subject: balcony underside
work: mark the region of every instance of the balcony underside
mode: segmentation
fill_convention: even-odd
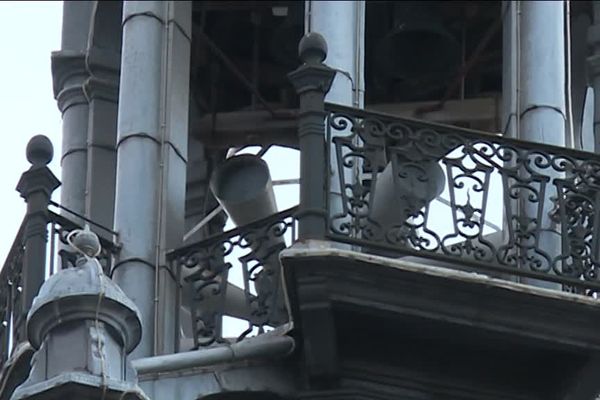
[[[585,381],[586,370],[595,366],[596,355],[600,349],[600,302],[592,298],[520,284],[484,275],[330,248],[326,241],[295,245],[281,254],[296,325],[304,345],[302,350],[310,377],[310,388],[319,389],[308,398],[398,398],[398,393],[405,393],[407,399],[429,399],[434,394],[440,399],[584,399],[596,390],[595,383]],[[580,397],[568,397],[576,391]]]

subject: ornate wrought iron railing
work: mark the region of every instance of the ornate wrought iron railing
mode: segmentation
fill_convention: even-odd
[[[328,104],[326,108],[326,125],[329,160],[340,172],[327,181],[328,202],[327,235],[330,239],[351,244],[369,252],[395,257],[413,256],[439,260],[448,266],[478,271],[495,271],[515,277],[553,282],[571,290],[594,292],[600,287],[598,272],[600,265],[600,214],[597,210],[600,200],[600,156],[586,152],[511,139],[481,132]]]
[[[27,144],[27,158],[32,166],[22,174],[17,186],[17,190],[25,200],[27,211],[0,273],[0,387],[5,377],[6,362],[17,345],[26,341],[25,329],[27,314],[41,286],[46,278],[55,272],[56,267],[59,261],[63,269],[74,265],[76,257],[67,242],[67,237],[72,230],[82,228],[79,223],[88,223],[103,232],[97,232],[103,249],[100,259],[107,273],[112,270],[113,257],[119,249],[116,243],[117,233],[94,222],[52,201],[51,196],[54,190],[60,186],[60,182],[48,167],[53,155],[53,149],[50,140],[46,136],[36,135]],[[73,216],[75,220],[53,212],[49,206],[57,207]]]
[[[12,344],[16,342],[15,338],[23,337],[24,331],[24,323],[19,316],[21,294],[20,285],[24,248],[23,241],[24,223],[22,223],[14,241],[9,251],[8,255],[0,273],[0,365],[4,365],[8,358],[12,349]]]
[[[49,211],[50,224],[49,228],[50,232],[50,253],[48,261],[50,274],[54,273],[56,269],[55,264],[59,264],[60,269],[74,267],[78,256],[76,252],[71,249],[67,242],[67,236],[71,231],[83,228],[79,222],[60,214]],[[99,239],[102,248],[101,252],[97,257],[103,268],[104,272],[108,277],[112,276],[112,268],[114,264],[115,258],[120,249],[116,239],[117,233],[105,227],[99,225],[87,219],[82,220],[96,227],[95,232]],[[58,207],[63,208],[57,204],[52,204]],[[81,220],[82,216],[75,216]]]
[[[49,240],[46,246],[46,262],[38,265],[27,266],[24,259],[25,249],[25,229],[27,222],[27,216],[23,221],[11,247],[0,273],[0,371],[16,346],[26,339],[25,330],[25,325],[28,309],[22,304],[23,280],[22,275],[33,272],[43,274],[47,277],[55,273],[58,268],[68,268],[73,267],[77,257],[68,244],[66,238],[71,231],[82,228],[79,224],[68,218],[48,210],[46,214],[48,219]],[[114,258],[119,249],[118,244],[104,235],[98,234],[103,249],[98,258],[107,274],[111,271]],[[33,267],[36,271],[27,271]]]
[[[296,220],[294,216],[296,208],[291,208],[250,224],[211,237],[175,250],[168,253],[167,258],[182,285],[180,296],[183,306],[191,312],[194,343],[196,348],[227,340],[223,327],[223,316],[230,316],[244,321],[240,324],[234,324],[240,330],[234,334],[238,341],[253,333],[260,333],[269,327],[278,326],[288,321],[289,315],[284,299],[281,271],[278,255],[280,251],[291,244],[296,238]]]

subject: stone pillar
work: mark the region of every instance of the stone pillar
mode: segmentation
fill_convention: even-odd
[[[21,285],[22,289],[19,316],[17,326],[23,322],[27,313],[45,278],[46,254],[46,248],[48,236],[47,227],[49,221],[47,209],[52,193],[61,184],[47,166],[53,157],[53,150],[51,142],[47,137],[39,135],[32,137],[27,146],[27,159],[32,165],[29,170],[23,173],[17,185],[17,190],[25,200],[27,204],[27,210],[23,241],[25,248],[21,275]],[[15,338],[17,342],[25,338]]]
[[[54,93],[59,108],[62,114],[62,135],[61,180],[63,184],[61,190],[61,204],[66,207],[82,215],[85,213],[85,201],[87,157],[88,102],[83,91],[83,84],[88,77],[88,73],[85,66],[85,58],[92,11],[94,2],[64,2],[63,9],[63,21],[61,51],[53,52],[51,61],[52,69]]]
[[[520,49],[519,96],[519,139],[565,147],[566,139],[566,106],[565,41],[564,28],[565,18],[563,2],[530,1],[521,1],[520,6]],[[548,182],[542,183],[533,182],[531,186],[544,193],[544,197],[535,202],[530,200],[530,192],[522,191],[520,195],[520,213],[519,224],[521,229],[532,229],[527,225],[535,220],[536,246],[549,257],[538,257],[544,267],[551,271],[551,265],[554,258],[558,257],[562,249],[562,238],[549,215],[555,205],[552,199],[560,197],[551,181],[561,177],[559,173],[547,169]],[[524,283],[555,289],[559,289],[559,285],[535,280],[523,279]],[[527,179],[528,172],[522,169],[523,179]],[[531,268],[524,261],[522,268]],[[544,184],[546,191],[541,191]]]
[[[184,232],[185,191],[187,154],[191,17],[191,1],[125,1],[123,8],[123,40],[119,97],[119,111],[117,147],[117,169],[114,222],[122,247],[113,275],[115,280],[140,309],[144,334],[141,343],[131,356],[136,358],[172,352],[175,347],[175,280],[166,268],[164,257],[166,251],[181,245]]]
[[[137,385],[135,372],[127,362],[125,357],[138,343],[142,333],[139,313],[135,306],[112,281],[103,274],[100,264],[94,256],[100,252],[98,238],[89,230],[71,232],[71,245],[80,253],[75,268],[64,269],[49,278],[42,287],[32,306],[28,318],[27,333],[30,344],[36,351],[32,359],[31,370],[28,379],[16,389],[11,398],[15,400],[37,399],[142,400],[147,398]]]
[[[303,64],[288,76],[300,97],[299,130],[300,165],[300,206],[298,214],[299,224],[299,240],[322,239],[326,232],[326,220],[327,216],[326,205],[325,181],[328,177],[326,165],[326,150],[324,121],[325,117],[324,104],[325,96],[333,82],[336,72],[322,63],[327,55],[327,44],[320,34],[313,32],[303,37],[299,45],[299,55]]]
[[[113,225],[116,165],[116,149],[119,73],[121,57],[121,36],[122,2],[95,2],[92,17],[92,25],[86,57],[86,65],[89,76],[82,87],[89,105],[87,136],[87,169],[85,205],[86,217],[111,229]]]
[[[564,7],[563,2],[529,1],[521,2],[520,103],[520,139],[561,146],[565,146],[566,119],[565,64]]]

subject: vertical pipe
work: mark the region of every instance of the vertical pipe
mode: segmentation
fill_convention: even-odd
[[[570,0],[565,0],[563,3],[564,11],[565,61],[565,99],[567,124],[566,129],[566,137],[565,139],[567,147],[581,149],[580,134],[577,138],[574,130],[573,115],[573,97],[572,92],[573,88],[572,71],[572,52],[571,25],[570,4]]]
[[[588,30],[588,44],[590,45],[592,53],[588,59],[588,68],[590,76],[590,80],[593,88],[594,98],[593,132],[594,134],[594,150],[596,153],[600,152],[600,3],[596,2],[592,2],[593,10],[593,23]]]
[[[191,25],[191,1],[125,1],[123,8],[123,39],[120,82],[117,151],[117,169],[114,222],[122,243],[122,249],[113,274],[115,280],[139,308],[142,316],[143,335],[141,343],[131,355],[136,358],[174,351],[175,343],[173,324],[175,323],[174,308],[176,283],[167,270],[164,255],[167,249],[179,246],[183,237],[188,124],[189,76]]]
[[[338,71],[331,88],[325,97],[325,101],[360,108],[364,107],[364,43],[365,21],[365,1],[323,1],[307,0],[305,4],[306,23],[305,32],[316,32],[322,35],[328,44],[328,53],[325,62],[329,67]],[[342,191],[335,153],[335,146],[330,146],[330,172],[327,178],[330,179],[329,201],[330,213],[339,214],[343,208],[341,195]],[[352,171],[348,169],[343,172],[345,182],[350,183],[357,178],[358,171]],[[339,132],[338,135],[345,136],[351,132]]]
[[[503,86],[502,91],[502,124],[504,137],[518,138],[518,67],[519,63],[518,56],[518,37],[517,8],[520,3],[510,0],[504,0],[502,4],[503,11],[508,7],[503,24],[503,63],[502,82]]]
[[[364,89],[359,88],[358,84],[364,82],[363,72],[364,68],[364,18],[365,1],[320,1],[308,0],[306,6],[308,14],[308,25],[305,30],[309,32],[317,32],[325,38],[328,46],[328,54],[325,62],[329,67],[339,71],[325,100],[329,102],[362,108]],[[357,55],[362,56],[357,60]]]
[[[520,3],[521,8],[520,31],[520,66],[519,133],[521,139],[560,146],[565,146],[566,130],[565,57],[564,2],[525,1]],[[545,193],[538,203],[529,202],[524,194],[521,212],[529,218],[537,218],[538,248],[546,253],[552,258],[556,257],[561,250],[561,238],[554,228],[549,216],[553,203],[550,198],[558,195],[551,181],[557,176],[550,176],[550,180],[546,185]],[[534,184],[539,190],[543,186]],[[537,285],[547,286],[547,284],[535,283]],[[548,169],[546,173],[553,173]],[[549,284],[554,288],[556,284]]]
[[[520,3],[522,8],[521,29],[521,72],[520,129],[521,139],[539,142],[561,146],[565,145],[566,118],[565,69],[564,8],[563,2],[531,1],[525,1]]]

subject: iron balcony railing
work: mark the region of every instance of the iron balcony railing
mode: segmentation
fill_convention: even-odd
[[[82,228],[79,223],[63,215],[47,210],[46,215],[48,220],[47,229],[49,233],[49,240],[45,247],[45,263],[33,265],[26,265],[24,256],[25,252],[25,229],[27,222],[27,215],[24,219],[10,249],[0,273],[0,371],[15,348],[21,343],[27,340],[25,329],[28,307],[24,305],[22,295],[25,282],[23,278],[24,274],[38,274],[45,278],[55,273],[58,268],[64,269],[74,267],[77,255],[68,245],[66,238],[71,231]],[[102,248],[101,253],[98,258],[106,274],[110,274],[115,256],[119,249],[115,242],[102,234],[98,234]],[[54,206],[62,207],[54,202]]]
[[[296,220],[294,214],[298,208],[294,207],[249,224],[208,238],[172,251],[166,256],[172,269],[177,275],[177,281],[183,283],[176,298],[185,302],[177,304],[176,309],[186,308],[191,315],[194,344],[196,348],[222,342],[233,336],[235,340],[241,340],[248,335],[261,333],[267,328],[283,324],[289,320],[289,311],[284,300],[279,253],[296,240]],[[223,316],[237,318],[239,323],[229,320],[229,333],[223,329]]]
[[[278,253],[298,239],[323,239],[347,245],[350,249],[386,257],[408,259],[426,264],[477,272],[532,285],[594,296],[600,286],[598,275],[600,246],[597,231],[600,222],[596,207],[600,198],[600,157],[586,152],[511,139],[493,134],[393,116],[326,103],[323,140],[326,156],[323,163],[324,187],[314,186],[304,175],[300,181],[307,191],[324,190],[324,210],[308,209],[314,215],[321,215],[326,221],[323,236],[297,237],[296,228],[302,229],[303,204],[269,217],[169,252],[166,258],[180,285],[176,310],[187,309],[190,315],[195,348],[212,345],[233,338],[237,340],[287,322],[289,314],[285,307]],[[222,323],[227,316],[238,318],[241,322],[224,324],[238,329],[233,335]]]
[[[9,251],[8,255],[0,273],[0,365],[4,365],[10,355],[15,343],[24,337],[24,324],[19,311],[21,308],[21,278],[23,255],[24,248],[23,241],[24,223],[22,223],[14,241]]]
[[[347,243],[363,251],[391,257],[413,257],[435,260],[445,266],[484,272],[497,272],[511,279],[590,294],[599,289],[598,272],[600,260],[600,214],[597,210],[600,199],[600,159],[598,155],[566,148],[517,140],[491,134],[335,105],[326,104],[326,130],[329,164],[339,171],[327,179],[327,238]]]

